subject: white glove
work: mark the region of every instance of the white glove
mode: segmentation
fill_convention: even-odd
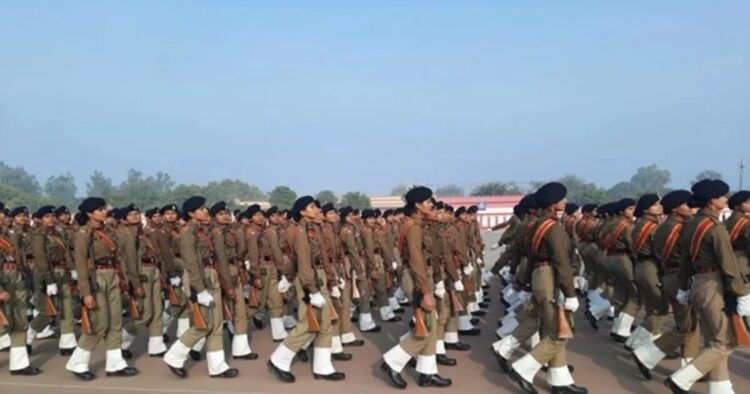
[[[532,293],[527,291],[521,291],[519,295],[519,299],[523,302],[525,302],[531,299],[532,297]]]
[[[564,304],[564,308],[569,311],[572,312],[576,312],[579,307],[579,302],[577,298],[578,297],[568,297],[570,298],[565,298]]]
[[[75,281],[79,280],[78,279],[78,275],[76,270],[71,270],[70,273],[71,279]]]
[[[346,283],[343,278],[339,278],[338,281],[338,287],[340,290],[344,290]]]
[[[245,268],[248,272],[250,270],[250,266],[251,264],[249,260],[245,260],[244,263]]]
[[[737,300],[737,313],[741,316],[750,316],[750,294],[747,295],[738,297]]]
[[[54,296],[58,294],[58,290],[57,285],[53,283],[54,284],[48,284],[46,287],[46,292],[48,296]]]
[[[494,244],[491,246],[491,250],[495,250],[501,247],[500,246],[499,244]]]
[[[463,271],[464,275],[468,276],[472,274],[474,270],[473,266],[470,263],[463,268]]]
[[[170,278],[170,284],[174,287],[179,287],[181,283],[181,278],[177,276],[175,276]]]
[[[588,289],[588,283],[586,279],[580,276],[576,276],[574,279],[575,288],[580,290],[585,291]]]
[[[283,274],[282,277],[280,281],[278,282],[277,289],[280,293],[284,293],[288,291],[290,289],[291,285],[291,284]]]
[[[398,269],[398,263],[394,261],[393,263],[392,261],[392,270],[394,271]]]
[[[465,289],[463,284],[461,280],[456,280],[453,285],[455,290],[461,292],[463,292]]]
[[[338,299],[341,297],[341,292],[338,286],[334,286],[330,293],[331,298],[332,297]]]
[[[684,305],[688,305],[690,297],[690,290],[685,290],[679,289],[677,295],[676,294],[676,299],[680,304]]]
[[[197,302],[201,305],[206,306],[204,307],[209,307],[214,300],[213,296],[207,291],[205,290],[197,294]]]
[[[435,296],[442,299],[445,296],[446,292],[445,286],[443,281],[439,281],[435,286],[435,288],[434,292]]]
[[[477,264],[482,265],[483,265],[483,261],[482,258],[477,258],[476,261]]]
[[[320,292],[318,292],[310,294],[310,304],[317,308],[321,308],[326,304],[326,300],[325,299],[321,294]]]

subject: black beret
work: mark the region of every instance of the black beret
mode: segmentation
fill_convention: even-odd
[[[76,212],[73,217],[74,221],[80,225],[85,225],[88,220],[87,216],[82,212]]]
[[[394,213],[392,209],[388,209],[383,212],[383,218],[387,218],[393,215]]]
[[[738,192],[731,196],[728,203],[730,209],[734,209],[750,199],[750,191],[743,190]]]
[[[47,205],[41,207],[35,212],[34,217],[38,218],[42,218],[44,216],[48,214],[54,214],[55,212],[55,207],[51,205]]]
[[[69,209],[65,206],[60,206],[56,208],[54,212],[55,215],[58,216],[65,214],[70,214],[70,213]]]
[[[86,213],[90,213],[98,209],[106,206],[106,203],[104,199],[97,197],[90,197],[85,199],[84,199],[78,207],[79,211]]]
[[[204,206],[206,202],[205,198],[201,196],[192,196],[183,202],[182,207],[182,212],[186,215],[195,211]]]
[[[28,211],[27,207],[23,206],[18,206],[20,207],[16,207],[11,210],[9,216],[12,217],[23,214],[24,215],[29,215],[29,211]]]
[[[341,216],[342,220],[346,219],[346,217],[354,213],[352,207],[348,206],[345,207],[341,208],[339,211],[339,215]]]
[[[140,209],[134,204],[129,204],[129,205],[121,209],[122,211],[122,216],[123,218],[133,211],[139,211],[140,213]]]
[[[292,219],[293,215],[291,210],[285,210],[281,213],[286,216],[287,219]]]
[[[265,211],[265,215],[266,217],[270,217],[275,214],[279,214],[279,210],[277,206],[272,206]]]
[[[520,200],[518,204],[520,213],[522,214],[518,216],[528,214],[529,210],[538,208],[535,195],[533,193],[525,196]]]
[[[259,204],[252,204],[246,209],[245,214],[246,217],[250,218],[254,215],[259,212],[263,213]]]
[[[466,208],[462,206],[457,209],[456,210],[454,214],[456,218],[463,214],[466,213]]]
[[[209,213],[212,217],[223,211],[228,211],[226,202],[222,201],[218,201],[220,202],[217,202],[209,208]]]
[[[164,215],[165,212],[170,211],[174,211],[175,213],[179,213],[179,210],[176,204],[168,204],[170,205],[166,205],[159,210],[160,215]]]
[[[145,211],[145,216],[150,219],[151,218],[158,213],[159,213],[159,209],[155,207]]]
[[[603,218],[612,213],[611,211],[614,203],[610,202],[609,202],[599,206],[597,210],[597,216],[601,218]]]
[[[112,211],[112,218],[114,218],[116,220],[122,220],[124,217],[125,216],[123,208],[114,208]]]
[[[729,186],[723,180],[704,180],[693,184],[692,191],[697,203],[701,206],[705,206],[711,199],[720,197],[726,195],[729,191]]]
[[[478,212],[478,206],[474,205],[473,205],[467,209],[467,213],[470,214],[474,214]]]
[[[434,206],[433,209],[437,210],[441,210],[445,209],[445,205],[443,201],[437,201]]]
[[[302,196],[295,201],[291,210],[291,214],[295,221],[299,221],[301,218],[301,211],[307,208],[310,204],[314,204],[316,202],[312,196]]]
[[[645,212],[647,210],[652,206],[656,204],[660,200],[658,194],[649,193],[651,194],[645,194],[639,198],[636,205],[635,216],[638,217],[642,216]]]
[[[613,213],[621,213],[625,211],[628,207],[635,206],[638,204],[637,203],[634,199],[630,198],[624,198],[616,202],[614,207],[613,208]]]
[[[673,209],[681,205],[689,202],[692,198],[692,192],[685,190],[674,190],[664,195],[661,201],[662,204],[666,213],[670,213]]]
[[[567,194],[567,188],[563,184],[556,182],[551,182],[542,186],[535,194],[535,199],[538,206],[542,208],[546,208],[563,200]]]
[[[446,204],[446,209],[449,213],[453,213],[454,211],[454,207],[452,205]]]
[[[578,205],[574,203],[567,203],[565,207],[565,212],[567,215],[571,215],[575,213],[579,209],[579,205]]]
[[[592,213],[593,211],[597,209],[597,204],[584,204],[582,208],[582,213],[587,214]]]
[[[331,211],[335,211],[335,208],[333,203],[329,202],[325,204],[321,208],[324,215]]]
[[[413,206],[418,203],[421,203],[431,198],[433,193],[429,188],[422,186],[416,186],[405,193],[405,199],[407,206]]]
[[[378,218],[381,216],[382,216],[382,211],[380,209],[376,209],[374,210],[375,212],[375,217]]]
[[[366,209],[362,211],[362,219],[366,219],[375,217],[375,211],[371,209]]]
[[[399,215],[404,214],[404,211],[403,207],[399,207],[394,210],[394,214],[397,215]]]
[[[0,211],[4,211],[5,210],[5,206],[3,202],[0,202]]]

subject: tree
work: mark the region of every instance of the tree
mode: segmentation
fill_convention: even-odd
[[[112,198],[112,205],[122,205],[134,203],[143,207],[149,207],[154,206],[160,202],[165,194],[171,189],[174,183],[168,174],[160,172],[155,175],[144,178],[142,172],[134,169],[129,169],[127,178],[121,184],[118,189],[118,193]]]
[[[240,180],[222,179],[224,180],[211,182],[205,186],[204,191],[206,199],[211,202],[217,202],[222,200],[227,202],[232,208],[244,202],[262,200],[266,198],[265,194],[257,187]]]
[[[587,182],[583,179],[577,176],[571,175],[566,175],[556,181],[562,183],[568,190],[567,199],[578,204],[587,204],[591,203],[600,204],[607,201],[607,195],[606,190],[598,187],[593,183]],[[535,187],[536,190],[541,185]]]
[[[332,191],[328,190],[322,190],[314,197],[323,204],[330,202],[330,203],[337,204],[338,202],[338,198]]]
[[[705,170],[701,172],[700,172],[691,183],[691,185],[692,185],[702,180],[707,179],[722,179],[722,174],[712,170]]]
[[[21,193],[31,195],[41,195],[41,187],[35,176],[28,173],[21,167],[10,167],[0,160],[0,184],[16,189]]]
[[[463,188],[455,184],[444,185],[436,188],[435,193],[436,196],[447,197],[464,196],[464,192]]]
[[[290,209],[294,203],[297,198],[297,194],[290,188],[286,186],[278,186],[269,193],[269,203],[276,206],[280,209]]]
[[[636,194],[636,191],[631,183],[623,181],[616,184],[607,191],[607,196],[611,201],[618,200],[624,198],[635,198]]]
[[[86,192],[88,196],[94,196],[103,198],[106,200],[110,200],[113,195],[115,191],[111,178],[106,177],[103,173],[99,171],[95,171],[91,176],[86,186],[87,186]]]
[[[398,185],[392,189],[390,195],[393,196],[398,196],[403,197],[406,193],[411,187],[411,186],[403,184]]]
[[[341,198],[340,202],[341,206],[350,206],[355,209],[362,209],[371,208],[371,202],[370,198],[366,195],[359,192],[352,191],[344,194]]]
[[[46,195],[57,205],[65,205],[69,207],[73,206],[76,202],[76,193],[77,189],[73,175],[68,172],[64,175],[52,176],[48,179],[44,187]]]
[[[29,208],[29,210],[34,210],[42,205],[46,205],[51,203],[49,200],[40,194],[31,194],[23,192],[17,188],[8,186],[0,183],[0,200],[5,204],[6,208],[11,209],[18,206],[25,206]]]
[[[668,191],[667,184],[669,184],[671,180],[671,175],[669,171],[665,169],[661,169],[654,164],[647,166],[638,168],[636,172],[632,177],[630,182],[634,191],[633,198],[634,198],[647,193],[656,193],[662,195]]]
[[[200,195],[204,195],[205,188],[192,184],[179,184],[164,195],[156,206],[161,207],[168,204],[177,204],[179,208],[185,200],[193,196]]]
[[[515,182],[506,182],[494,181],[478,185],[471,193],[471,196],[497,196],[520,195],[524,194],[521,188]]]

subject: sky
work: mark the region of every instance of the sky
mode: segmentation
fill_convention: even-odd
[[[99,169],[119,183],[131,167],[150,174],[165,170],[178,182],[202,184],[223,178],[241,179],[267,190],[283,183],[304,194],[326,189],[386,195],[395,184],[458,184],[467,188],[489,180],[525,182],[575,174],[606,187],[629,178],[638,167],[652,163],[671,171],[674,187],[686,187],[700,170],[714,169],[735,185],[739,158],[750,159],[750,3],[746,1],[564,1],[228,1],[0,1],[0,159],[10,165],[22,166],[45,182],[48,176],[69,171],[77,178],[80,195],[90,174]]]

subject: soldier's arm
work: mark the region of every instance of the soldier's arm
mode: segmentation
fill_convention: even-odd
[[[201,273],[201,266],[196,249],[196,243],[197,241],[195,233],[191,230],[185,230],[180,237],[180,253],[183,259],[184,268],[187,270],[190,280],[190,286],[197,294],[205,290],[206,290]]]
[[[278,237],[278,233],[274,230],[268,230],[265,234],[272,255],[274,266],[279,270],[283,269],[284,264],[283,255],[280,246]]]
[[[414,283],[423,295],[431,294],[431,290],[428,284],[428,277],[425,263],[422,252],[422,230],[420,226],[416,225],[412,225],[409,229],[406,235],[406,240],[409,256],[409,265],[413,275]]]
[[[681,289],[685,290],[689,289],[690,280],[695,273],[694,267],[690,258],[690,239],[687,235],[688,231],[682,231],[678,240],[678,244],[675,248],[680,248],[681,263],[680,264],[678,274],[678,282]]]
[[[301,228],[297,233],[294,240],[294,243],[297,256],[298,275],[303,289],[310,293],[314,293],[318,292],[314,271],[312,265],[310,248],[305,229]]]
[[[381,252],[383,257],[386,261],[386,265],[390,268],[391,263],[396,261],[393,251],[393,247],[388,243],[386,234],[381,234],[383,235],[379,235],[379,241]]]
[[[234,232],[235,237],[237,240],[237,255],[241,257],[246,255],[247,253],[247,243],[244,234],[244,229],[241,227]]]
[[[10,235],[10,240],[14,248],[15,254],[15,258],[18,265],[24,270],[28,269],[26,262],[26,255],[24,245],[23,246],[22,234],[20,234],[16,231],[13,231]]]
[[[247,258],[250,262],[250,272],[252,276],[256,278],[261,276],[260,273],[261,272],[259,240],[259,233],[256,231],[251,229],[246,232],[246,238]]]
[[[161,264],[161,269],[163,274],[171,277],[177,275],[176,270],[176,266],[174,260],[174,255],[171,248],[170,235],[165,231],[157,230],[153,232],[154,236],[153,238],[158,249],[159,257]]]
[[[128,230],[124,230],[122,236],[121,251],[121,255],[123,259],[125,273],[128,281],[134,290],[141,287],[140,278],[138,271],[138,254],[136,242],[137,236]]]
[[[375,263],[375,243],[373,237],[373,233],[369,229],[361,233],[363,238],[365,249],[365,253],[367,260],[369,266],[373,267]]]
[[[711,234],[713,251],[716,257],[723,275],[726,284],[735,296],[743,296],[750,293],[750,289],[748,289],[747,283],[740,270],[739,265],[731,245],[729,235],[724,226],[714,225]]]
[[[83,297],[92,295],[91,292],[89,272],[89,258],[93,258],[93,256],[89,256],[89,249],[91,238],[90,233],[83,228],[76,233],[74,237],[75,251],[74,256],[75,264],[75,268],[78,275],[78,288],[80,293]]]
[[[41,280],[45,283],[50,282],[51,276],[51,268],[47,256],[47,252],[45,244],[47,239],[45,235],[40,232],[37,232],[31,236],[31,244],[34,256],[35,266],[38,271]]]
[[[552,228],[547,236],[547,240],[551,251],[551,256],[554,263],[556,280],[562,291],[567,298],[575,297],[574,272],[573,268],[569,259],[568,249],[567,235],[560,225]]]
[[[364,268],[357,247],[353,232],[349,230],[345,230],[344,244],[349,256],[350,262],[358,276],[362,276],[365,275],[363,268]]]
[[[223,231],[219,229],[214,229],[212,232],[212,241],[214,248],[217,261],[216,262],[218,266],[218,271],[220,278],[221,287],[227,290],[236,286],[235,278],[232,278],[229,267],[230,263],[226,252],[225,239]]]

